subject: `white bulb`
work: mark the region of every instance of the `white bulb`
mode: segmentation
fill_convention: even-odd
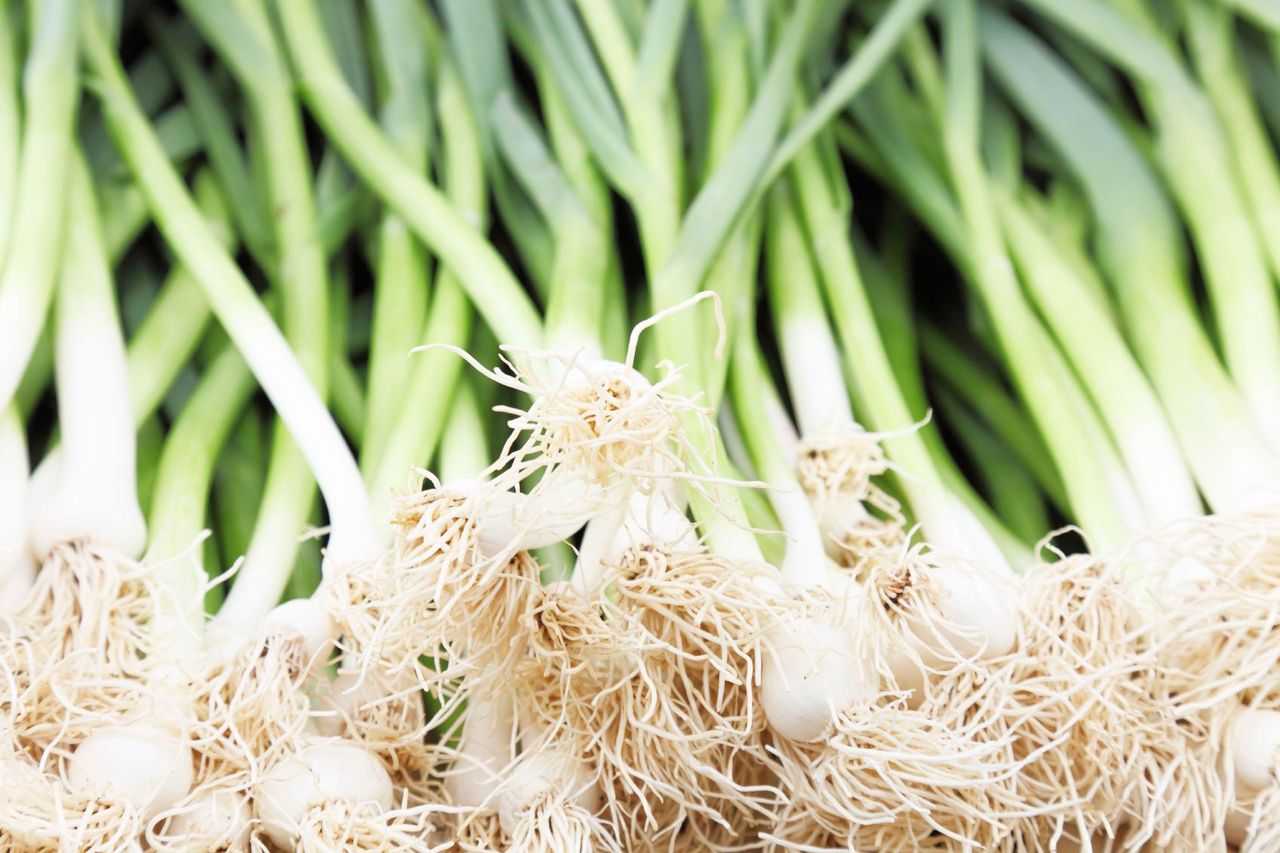
[[[93,733],[78,745],[68,762],[67,781],[73,791],[119,797],[149,820],[171,807],[187,795],[193,780],[193,753],[184,741],[164,729],[142,723],[135,723]]]
[[[667,553],[690,550],[697,548],[697,533],[693,523],[673,504],[661,489],[651,494],[633,493],[629,499],[625,516],[622,523],[612,536],[602,555],[603,562],[612,565],[619,565],[628,550],[643,545],[651,545]]]
[[[450,803],[459,806],[478,808],[490,800],[501,775],[512,761],[514,714],[513,704],[509,695],[487,696],[478,692],[468,699],[468,706],[460,741],[460,756],[444,780]]]
[[[1236,784],[1247,793],[1254,793],[1277,784],[1277,771],[1280,767],[1280,712],[1249,709],[1242,709],[1237,714],[1232,726],[1232,752]]]
[[[846,582],[843,591],[850,597],[824,618],[811,614],[798,614],[774,624],[769,633],[771,652],[766,652],[761,675],[761,703],[770,725],[777,733],[796,741],[814,741],[823,736],[838,713],[843,709],[864,704],[874,699],[878,689],[878,680],[873,666],[859,655],[854,631],[843,625],[834,625],[830,623],[839,616],[858,612],[852,601],[862,590]]]
[[[303,642],[308,659],[316,664],[323,663],[324,653],[336,633],[335,623],[326,609],[311,597],[286,601],[272,609],[265,618],[264,625],[267,632],[299,637]]]
[[[540,798],[555,794],[570,796],[572,803],[593,814],[600,808],[601,791],[590,775],[588,766],[565,746],[549,746],[538,744],[522,755],[503,781],[497,797],[497,809],[501,826],[508,835],[513,834],[524,812]]]
[[[256,813],[268,837],[279,846],[289,849],[309,809],[340,802],[353,806],[372,805],[384,812],[392,807],[394,796],[391,780],[382,764],[367,749],[338,741],[321,741],[312,744],[268,771],[256,789],[253,799]]]
[[[247,843],[251,827],[252,815],[247,798],[240,792],[223,789],[203,791],[186,807],[169,819],[164,837],[183,840],[194,849],[197,845],[201,849],[241,849]]]
[[[982,657],[991,658],[1005,654],[1013,648],[1017,638],[1016,605],[1012,586],[1004,584],[985,574],[949,564],[933,566],[929,571],[929,581],[938,587],[938,607],[945,621],[959,630],[942,632],[960,654],[971,655],[982,651]],[[933,628],[921,628],[917,633],[918,641],[926,647],[936,644]]]

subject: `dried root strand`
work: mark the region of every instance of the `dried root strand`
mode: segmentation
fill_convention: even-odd
[[[376,633],[365,640],[367,654],[388,662],[391,669],[413,669],[421,657],[445,659],[473,674],[500,680],[508,679],[524,653],[524,633],[540,592],[540,566],[530,554],[521,551],[501,559],[482,559],[475,544],[476,526],[472,499],[431,490],[401,505],[397,512],[397,555],[376,605],[383,618]]]
[[[1240,853],[1260,853],[1280,849],[1280,785],[1272,785],[1260,793],[1241,799],[1236,805],[1249,817],[1244,840],[1240,847]]]
[[[13,742],[32,759],[41,760],[52,750],[66,751],[85,737],[105,719],[117,719],[141,703],[148,692],[145,683],[118,673],[103,672],[94,650],[83,650],[59,657],[29,638],[18,634],[14,625],[0,630],[0,718],[12,734]]]
[[[534,671],[545,677],[556,676],[565,692],[570,692],[572,679],[588,670],[606,668],[611,657],[635,646],[633,639],[620,632],[617,625],[606,620],[604,603],[588,600],[570,583],[561,581],[540,588],[533,606],[525,615],[524,632],[528,645],[527,655]]]
[[[615,606],[610,609],[609,618],[638,627],[646,644],[660,647],[664,662],[691,672],[709,669],[727,685],[740,686],[750,683],[759,670],[766,628],[778,597],[759,581],[767,576],[765,570],[696,551],[669,553],[661,549],[643,546],[627,550],[620,564],[609,569]]]
[[[812,502],[827,540],[827,551],[841,566],[858,571],[868,553],[901,545],[905,538],[904,526],[905,518],[899,503],[875,484],[873,478],[885,473],[890,467],[879,443],[881,435],[866,432],[856,423],[841,428],[807,436],[800,443],[795,467],[798,481]]]
[[[628,668],[618,656],[609,662],[615,669],[598,673],[586,671],[571,678],[569,693],[556,677],[524,680],[525,706],[536,725],[555,736],[583,744],[598,776],[611,826],[649,835],[673,834],[687,815],[698,814],[712,821],[726,822],[724,815],[748,815],[766,812],[775,796],[773,789],[761,790],[752,774],[752,754],[763,755],[763,721],[748,690],[726,691],[720,699],[719,719],[711,719],[704,696],[700,705],[690,695],[708,685],[689,681],[661,669],[658,657],[642,666],[634,658]]]
[[[880,444],[881,435],[867,432],[858,424],[849,424],[844,427],[805,436],[800,443],[796,465],[797,479],[804,490],[820,504],[844,492],[860,502],[870,501],[878,491],[871,478],[884,474],[890,467]]]
[[[374,851],[378,853],[395,853],[399,851],[429,849],[427,841],[437,830],[434,812],[428,808],[413,808],[388,811],[336,801],[309,809],[300,823],[296,849],[305,853],[335,853],[339,851]],[[435,849],[447,849],[447,845],[439,845]]]
[[[887,696],[867,707],[842,711],[825,743],[803,744],[780,739],[774,746],[782,772],[787,804],[773,833],[777,844],[813,844],[819,837],[855,846],[850,849],[910,849],[910,844],[937,835],[952,844],[984,849],[1008,835],[1008,817],[1022,810],[1013,787],[1014,769],[1008,737],[993,738],[985,728],[986,710],[940,715],[942,708],[908,709],[904,697]]]
[[[667,362],[659,366],[664,375],[652,383],[630,367],[613,362],[582,358],[576,353],[521,351],[526,369],[515,370],[515,377],[494,373],[489,376],[534,398],[528,409],[505,408],[513,436],[500,461],[522,478],[537,469],[561,468],[575,473],[593,486],[608,490],[626,481],[647,493],[672,474],[689,470],[687,461],[697,450],[688,439],[685,424],[691,418],[710,419],[709,410],[675,391],[681,380],[680,372]]]
[[[17,628],[48,654],[56,658],[77,653],[92,653],[102,672],[140,677],[149,648],[148,626],[155,604],[149,582],[149,571],[139,563],[85,542],[71,542],[57,545],[46,558],[23,605],[18,610]]]
[[[1275,684],[1275,662],[1280,660],[1280,521],[1262,513],[1232,517],[1213,516],[1171,529],[1153,543],[1163,560],[1154,573],[1153,588],[1157,590],[1150,615],[1165,628],[1166,636],[1161,659],[1170,679],[1175,712],[1181,716],[1213,708],[1233,698],[1248,703]],[[1190,565],[1195,573],[1190,579],[1181,579]]]
[[[144,827],[143,816],[134,809],[120,802],[71,792],[61,780],[43,771],[22,756],[9,753],[0,756],[0,839],[6,846],[0,849],[38,853],[67,850],[95,851],[99,853],[142,853],[140,838]]]
[[[1029,573],[1023,592],[1024,615],[1018,653],[1011,657],[1011,687],[1003,714],[1014,737],[1014,752],[1020,764],[1019,793],[1038,812],[1021,823],[1018,833],[1029,850],[1068,833],[1078,838],[1107,830],[1120,818],[1144,771],[1144,758],[1167,732],[1151,722],[1159,717],[1155,651],[1150,625],[1136,597],[1116,566],[1085,555],[1061,560]]]
[[[622,851],[607,825],[599,818],[565,796],[549,794],[540,798],[521,811],[510,834],[508,849],[538,853],[589,853],[593,851]]]
[[[310,706],[305,687],[314,664],[301,637],[264,631],[234,653],[229,659],[215,662],[211,671],[197,684],[194,744],[199,756],[197,780],[206,780],[243,772],[255,778],[262,769],[297,748],[308,721]]]

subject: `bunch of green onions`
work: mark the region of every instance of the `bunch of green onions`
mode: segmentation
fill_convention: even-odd
[[[0,0],[0,848],[17,851],[1270,850],[1280,844],[1280,12],[1270,0],[834,0],[178,0]]]

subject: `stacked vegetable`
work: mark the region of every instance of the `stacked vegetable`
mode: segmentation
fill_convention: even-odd
[[[1280,154],[1280,11],[1267,0],[1088,0],[820,2],[816,0],[232,0],[228,3],[11,0],[0,4],[0,841],[4,850],[1273,850],[1280,837]]]

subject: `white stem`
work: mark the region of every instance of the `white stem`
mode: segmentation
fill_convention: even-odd
[[[469,696],[460,746],[461,755],[444,781],[452,805],[476,808],[486,805],[494,806],[494,796],[502,771],[513,761],[515,737],[515,714],[510,695],[485,695],[476,690]]]
[[[852,423],[854,419],[840,365],[840,355],[824,315],[812,316],[796,311],[779,321],[784,369],[801,434],[814,435]]]
[[[783,580],[802,588],[810,588],[824,584],[832,571],[825,549],[823,538],[808,497],[798,485],[793,483],[772,488],[769,493],[770,501],[789,540],[781,569]]]
[[[13,611],[22,601],[34,577],[35,565],[28,547],[26,505],[27,501],[28,459],[23,424],[16,410],[10,407],[0,417],[0,614]]]
[[[382,551],[370,503],[357,465],[336,423],[276,324],[260,302],[246,277],[216,238],[168,160],[156,136],[136,102],[114,52],[100,26],[92,23],[81,30],[84,53],[99,76],[99,100],[123,158],[127,161],[168,244],[203,289],[214,312],[255,375],[313,471],[333,524],[325,563],[340,565],[368,560]]]
[[[41,556],[59,542],[83,538],[136,558],[146,542],[146,527],[136,490],[136,450],[124,342],[115,303],[115,291],[103,248],[88,169],[77,155],[69,166],[69,223],[56,304],[55,361],[62,442],[62,460],[57,484],[48,504],[34,509],[32,524],[32,542]]]

